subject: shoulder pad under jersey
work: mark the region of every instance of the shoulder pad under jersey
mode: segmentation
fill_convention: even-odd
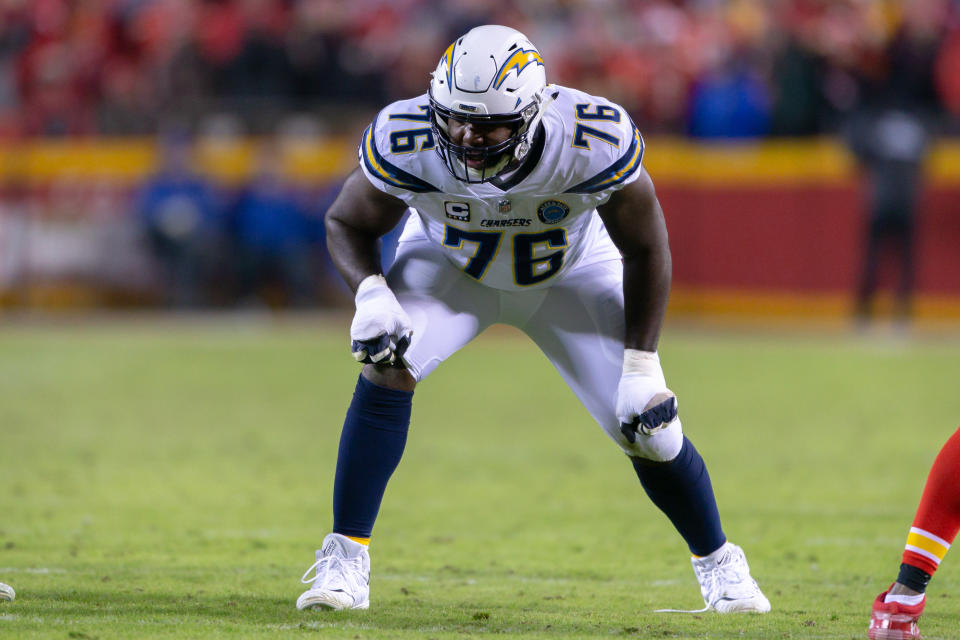
[[[440,191],[431,180],[431,173],[435,172],[439,164],[435,149],[435,142],[427,111],[427,95],[416,98],[395,102],[383,109],[364,132],[358,151],[360,165],[367,176],[375,186],[394,195],[402,195],[406,192],[423,193]]]
[[[545,117],[548,122],[548,145],[553,146],[563,178],[564,193],[592,194],[620,188],[639,177],[644,147],[642,136],[625,109],[607,99],[564,87],[556,86],[557,97]]]

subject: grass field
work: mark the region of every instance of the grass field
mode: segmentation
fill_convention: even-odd
[[[0,579],[18,589],[17,601],[0,606],[0,637],[101,638],[458,638],[493,634],[529,638],[634,637],[709,638],[865,638],[870,601],[895,575],[904,539],[927,472],[939,447],[960,423],[960,340],[911,339],[892,342],[856,337],[667,330],[660,345],[668,381],[679,396],[685,429],[709,464],[728,536],[746,549],[755,576],[772,601],[773,612],[762,616],[658,614],[653,609],[702,607],[686,549],[665,518],[650,505],[626,460],[587,416],[540,353],[518,334],[502,330],[481,338],[438,370],[418,391],[406,455],[390,486],[373,539],[372,603],[369,612],[298,613],[299,578],[331,523],[332,478],[340,426],[358,370],[346,351],[347,319],[263,323],[228,320],[208,322],[130,321],[43,326],[5,325],[0,332]],[[960,638],[960,559],[949,556],[933,582],[922,627],[926,638]]]

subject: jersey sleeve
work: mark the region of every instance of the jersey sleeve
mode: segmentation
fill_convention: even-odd
[[[364,132],[358,149],[359,163],[366,176],[374,186],[387,193],[403,198],[414,193],[438,192],[438,188],[417,175],[419,167],[413,158],[418,154],[408,152],[422,150],[433,145],[433,135],[425,114],[396,112],[404,103],[394,103],[379,113]],[[417,118],[414,125],[410,127],[412,118]]]
[[[641,172],[644,147],[644,142],[637,127],[623,108],[602,98],[579,93],[570,95],[558,106],[564,113],[568,150],[572,157],[571,166],[575,169],[565,189],[566,193],[607,195],[637,179]]]

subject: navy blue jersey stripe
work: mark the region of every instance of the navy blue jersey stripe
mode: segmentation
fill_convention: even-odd
[[[644,149],[644,144],[641,136],[635,125],[631,122],[633,133],[633,139],[631,145],[625,154],[609,167],[587,180],[567,189],[565,193],[594,193],[622,183],[635,173],[642,166],[642,157]]]
[[[382,157],[376,146],[374,136],[378,116],[372,124],[368,127],[363,136],[360,147],[361,155],[365,165],[369,172],[386,183],[396,187],[419,193],[439,191],[436,187],[391,164]]]

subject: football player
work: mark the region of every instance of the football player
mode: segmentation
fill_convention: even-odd
[[[0,602],[6,601],[10,601],[14,600],[15,596],[15,592],[12,587],[4,583],[0,583]]]
[[[937,456],[929,473],[916,514],[908,534],[897,579],[889,589],[878,595],[874,601],[868,635],[871,640],[901,640],[921,637],[917,622],[925,607],[925,589],[960,530],[960,428],[948,440]]]
[[[536,343],[608,436],[625,452],[648,496],[668,517],[691,549],[693,567],[708,609],[724,612],[766,612],[771,606],[751,576],[742,550],[725,539],[704,460],[681,430],[676,398],[667,386],[656,349],[671,281],[671,260],[663,214],[643,162],[644,140],[624,109],[603,98],[547,82],[541,53],[522,33],[504,26],[487,25],[471,30],[451,44],[441,58],[425,95],[391,104],[377,115],[359,143],[359,168],[350,175],[326,216],[328,246],[339,271],[356,293],[356,310],[350,330],[353,356],[365,364],[343,426],[334,483],[334,526],[302,580],[312,586],[298,598],[297,608],[351,609],[369,607],[369,539],[387,482],[401,458],[409,424],[414,387],[446,359],[495,322],[517,326]],[[376,242],[410,211],[390,273],[382,275]]]

